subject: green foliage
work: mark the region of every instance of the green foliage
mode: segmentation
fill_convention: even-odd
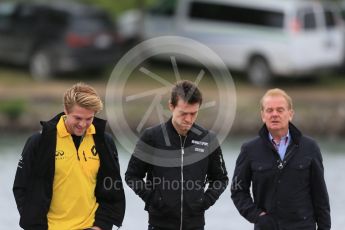
[[[86,3],[99,6],[105,9],[112,15],[118,15],[123,12],[129,9],[134,8],[144,8],[157,1],[158,0],[77,0],[80,2]]]
[[[13,99],[5,101],[0,101],[0,113],[2,113],[6,115],[10,120],[15,120],[19,118],[25,111],[26,107],[26,103],[24,100],[20,99]]]

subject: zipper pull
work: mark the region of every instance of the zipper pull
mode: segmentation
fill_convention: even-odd
[[[283,167],[283,162],[280,162],[279,166],[278,164],[278,169],[281,169],[279,170],[283,169],[284,165]]]
[[[182,155],[184,155],[184,148],[182,146],[181,151]]]

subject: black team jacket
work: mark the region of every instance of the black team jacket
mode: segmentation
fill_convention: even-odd
[[[56,138],[57,132],[56,126],[63,113],[61,113],[48,122],[41,122],[42,127],[42,131],[31,136],[27,141],[23,150],[18,166],[13,187],[13,191],[20,215],[20,226],[26,230],[48,230],[47,216],[52,198],[55,167]],[[100,167],[97,176],[97,182],[95,190],[96,199],[99,206],[95,214],[95,220],[94,225],[100,227],[104,230],[111,230],[113,225],[121,226],[124,217],[125,209],[125,197],[121,178],[117,152],[116,147],[110,135],[105,132],[106,121],[95,117],[93,123],[96,129],[96,134],[93,135],[96,149],[99,154],[100,162]]]
[[[185,137],[179,135],[174,128],[171,119],[165,123],[146,129],[137,144],[129,163],[125,178],[127,183],[145,202],[145,208],[149,214],[149,224],[159,228],[176,230],[181,228],[185,230],[197,228],[204,226],[205,222],[204,217],[205,210],[215,203],[227,186],[228,182],[227,173],[224,162],[221,149],[214,134],[195,124]]]

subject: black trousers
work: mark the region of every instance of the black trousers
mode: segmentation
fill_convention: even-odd
[[[148,230],[173,230],[171,229],[157,227],[155,227],[151,225],[149,225],[148,228]],[[182,229],[185,230],[204,230],[204,227],[198,227],[200,228],[186,229]]]

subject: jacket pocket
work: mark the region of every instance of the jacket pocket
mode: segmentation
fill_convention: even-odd
[[[252,175],[252,180],[253,190],[257,190],[258,191],[263,189],[267,189],[265,187],[274,185],[275,171],[273,165],[273,163],[269,162],[253,162],[251,163]]]
[[[311,159],[307,158],[305,158],[297,162],[295,162],[291,164],[291,168],[295,169],[296,170],[305,170],[309,169],[309,168],[311,164]]]
[[[273,164],[271,163],[254,162],[253,162],[251,165],[251,167],[252,171],[257,172],[265,172],[269,170],[272,170],[273,166]]]
[[[157,190],[154,190],[152,195],[149,201],[148,206],[148,210],[151,214],[158,215],[164,215],[170,212],[171,211],[171,207],[168,206],[165,202],[162,195],[160,190],[159,189],[155,189]]]
[[[251,167],[253,175],[253,182],[256,182],[256,180],[265,181],[268,179],[272,179],[273,173],[273,165],[272,163],[262,162],[252,162],[251,165]]]
[[[150,200],[149,201],[149,206],[154,207],[156,209],[160,209],[164,206],[164,202],[161,194],[159,190],[157,189],[155,190],[154,190]]]
[[[295,210],[287,210],[283,217],[285,219],[288,221],[310,221],[313,217],[313,211],[311,210],[302,209],[299,209]]]
[[[206,205],[205,202],[205,195],[202,193],[193,200],[191,201],[187,201],[187,205],[189,206],[191,210],[197,213],[203,213],[205,210]]]
[[[297,183],[296,186],[300,185],[304,185],[309,183],[310,177],[310,173],[311,159],[307,158],[305,158],[298,161],[292,162],[291,161],[291,166],[290,164],[288,172],[290,178],[295,178],[295,182],[293,183]]]
[[[278,230],[278,227],[275,219],[271,216],[267,214],[262,216],[261,215],[258,219],[258,221],[255,225],[255,230]]]

